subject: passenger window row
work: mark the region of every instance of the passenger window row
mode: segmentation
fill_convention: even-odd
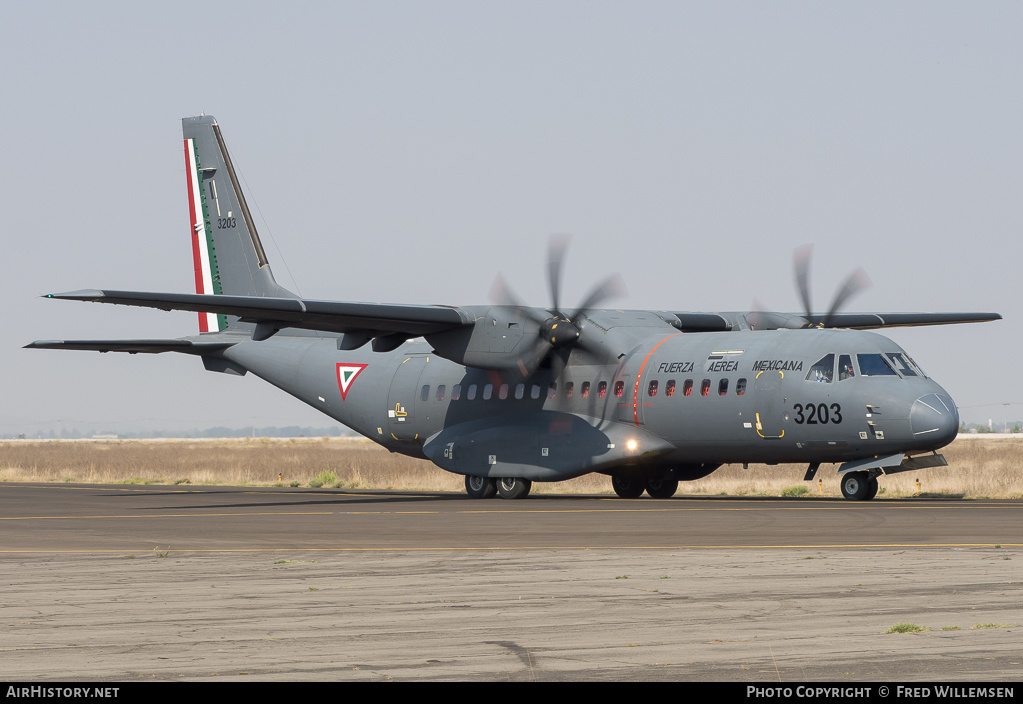
[[[717,388],[717,395],[722,396],[727,396],[729,392],[729,378],[718,379]],[[682,385],[681,396],[688,397],[694,393],[694,379],[686,379]],[[709,396],[712,388],[712,380],[703,378],[700,385],[699,396]],[[655,379],[648,382],[647,391],[647,397],[657,397],[660,382]],[[664,389],[664,395],[668,397],[676,396],[676,380],[671,379],[666,382]],[[747,378],[739,378],[735,386],[735,394],[739,396],[745,395],[747,384]]]
[[[456,384],[451,387],[450,399],[453,401],[482,399],[489,400],[495,396],[503,400],[511,396],[519,400],[527,397],[534,400],[541,398],[542,394],[546,393],[546,398],[553,399],[557,397],[559,389],[558,382],[551,382],[545,392],[541,385],[535,384],[527,385],[523,383],[512,385],[505,383],[496,385],[491,383],[480,385],[475,383],[466,385]],[[604,381],[598,382],[595,387],[589,380],[579,384],[578,397],[585,398],[606,398],[608,391],[608,382]],[[560,389],[565,398],[572,398],[576,396],[576,386],[574,382],[565,382]],[[439,402],[447,399],[447,385],[436,386],[434,397]],[[423,385],[421,389],[421,400],[426,401],[431,398],[431,385]],[[614,388],[615,396],[622,397],[624,392],[624,382],[617,381]]]
[[[451,387],[450,401],[483,399],[488,401],[496,395],[498,399],[507,399],[510,395],[519,400],[526,398],[527,392],[527,385],[521,382],[513,386],[506,383],[497,385],[489,383],[482,386],[474,383],[466,386],[457,383]],[[589,380],[579,384],[578,397],[586,399],[592,396],[601,399],[607,398],[609,382],[601,381],[594,387]],[[563,398],[575,398],[577,395],[576,382],[565,382],[559,387],[558,382],[551,382],[546,389],[546,399],[557,399],[559,390]],[[441,384],[435,388],[434,398],[437,402],[447,400],[448,385]],[[535,400],[539,399],[544,391],[540,385],[532,384],[528,386],[528,398]],[[664,395],[670,397],[676,396],[677,384],[676,379],[669,379],[665,384]],[[614,383],[612,394],[617,398],[623,398],[625,394],[625,381],[619,380]],[[682,384],[681,395],[687,397],[693,395],[694,379],[686,379]],[[719,396],[727,396],[729,388],[729,379],[723,378],[718,381],[717,392]],[[658,394],[660,381],[655,379],[648,382],[647,395],[655,398]],[[709,396],[712,386],[711,379],[703,379],[698,393],[702,396]],[[740,378],[735,385],[735,394],[741,396],[745,394],[747,385],[747,378]],[[421,389],[421,401],[428,401],[431,397],[431,385],[423,385]]]

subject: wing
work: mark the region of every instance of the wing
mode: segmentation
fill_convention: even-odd
[[[868,330],[895,327],[924,326],[984,322],[1003,319],[1000,314],[983,312],[951,313],[833,313],[829,316],[814,314],[810,315],[782,312],[751,311],[745,312],[700,313],[682,312],[672,313],[680,322],[672,324],[685,332],[707,332],[744,329],[748,328],[756,330],[794,329],[821,327]]]
[[[409,336],[418,336],[474,324],[474,316],[459,308],[440,306],[361,303],[249,296],[162,293],[108,290],[80,290],[71,292],[47,295],[48,298],[106,303],[160,309],[215,313],[236,316],[244,322],[261,323],[280,329],[291,327],[337,333],[364,332],[375,336],[399,333]]]

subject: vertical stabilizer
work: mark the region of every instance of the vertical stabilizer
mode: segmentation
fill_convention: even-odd
[[[195,283],[196,293],[295,298],[294,294],[278,285],[273,276],[217,122],[213,116],[202,115],[182,119]],[[240,325],[234,317],[199,312],[200,332],[213,332]]]

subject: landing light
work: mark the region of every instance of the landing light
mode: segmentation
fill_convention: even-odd
[[[638,443],[635,439],[629,439],[626,444],[628,451],[634,451],[638,447]]]

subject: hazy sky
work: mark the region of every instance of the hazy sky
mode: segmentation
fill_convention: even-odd
[[[1022,328],[1016,310],[1023,258],[1023,5],[1018,2],[516,2],[145,3],[6,3],[0,15],[4,157],[0,166],[5,254],[0,260],[7,311],[0,356],[4,371],[0,433],[47,431],[58,424],[85,432],[248,425],[329,425],[332,421],[255,378],[207,373],[196,357],[22,350],[35,338],[178,337],[196,332],[196,315],[46,300],[40,294],[90,287],[189,292],[193,290],[180,118],[204,111],[219,120],[279,281],[308,297],[366,301],[483,304],[498,271],[532,304],[548,304],[543,258],[549,233],[572,232],[563,299],[571,306],[602,276],[620,271],[630,290],[621,307],[706,310],[801,309],[792,281],[792,251],[814,242],[814,304],[823,311],[843,276],[865,266],[874,284],[848,306],[853,311],[997,311],[1004,322],[889,332],[956,399],[967,421],[1023,417]]]

